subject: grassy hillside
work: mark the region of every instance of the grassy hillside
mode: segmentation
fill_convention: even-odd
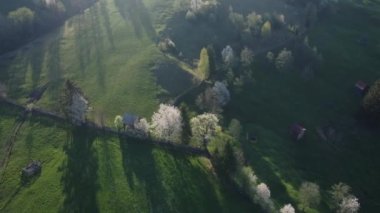
[[[59,110],[59,104],[58,100],[64,80],[68,78],[77,82],[89,99],[94,109],[90,117],[96,120],[103,117],[109,120],[118,114],[129,112],[138,114],[142,116],[149,116],[158,104],[157,96],[165,92],[161,88],[156,82],[156,78],[154,74],[165,75],[162,71],[158,72],[152,72],[152,68],[159,60],[161,64],[170,63],[156,47],[156,29],[164,27],[165,19],[163,15],[173,13],[179,7],[177,1],[168,1],[172,3],[163,5],[152,1],[139,1],[101,0],[82,14],[75,16],[54,32],[38,39],[20,50],[6,56],[0,60],[0,82],[4,82],[8,87],[10,97],[24,102],[26,97],[32,90],[49,82],[50,86],[39,105],[54,110]],[[181,75],[182,70],[174,65],[170,65],[169,68],[178,75]],[[180,91],[169,91],[169,95],[178,93],[187,88],[179,87]],[[161,16],[150,11],[161,10]]]
[[[310,42],[318,47],[324,58],[324,63],[311,80],[305,80],[298,69],[287,73],[282,73],[262,65],[253,68],[255,82],[246,87],[244,92],[232,97],[232,102],[226,111],[228,117],[240,119],[246,126],[246,130],[258,135],[258,144],[243,142],[246,154],[259,177],[269,184],[274,198],[281,203],[289,202],[296,203],[299,187],[302,181],[313,181],[321,185],[323,202],[318,212],[327,212],[327,191],[331,185],[342,181],[352,186],[354,194],[359,197],[362,207],[362,212],[375,212],[379,207],[378,181],[380,177],[380,173],[377,169],[380,165],[377,151],[380,147],[378,142],[379,134],[377,129],[370,129],[359,122],[356,116],[359,109],[361,98],[355,91],[354,84],[359,80],[364,80],[370,84],[380,77],[380,60],[380,30],[377,26],[380,13],[380,6],[368,7],[350,4],[341,6],[338,12],[321,21],[315,29],[311,31]],[[296,122],[301,122],[307,129],[306,139],[296,142],[289,136],[289,127]],[[336,139],[325,141],[318,136],[316,128],[327,126],[333,129]],[[364,34],[368,36],[368,45],[362,46],[356,41]]]
[[[70,212],[74,211],[85,212],[195,212],[208,212],[212,211],[229,212],[236,210],[240,212],[246,212],[253,208],[247,200],[242,200],[239,194],[234,193],[229,189],[223,188],[221,182],[210,169],[210,161],[204,158],[191,157],[165,151],[138,141],[126,141],[104,136],[97,136],[86,128],[69,130],[48,120],[43,120],[32,117],[25,122],[17,138],[9,165],[1,172],[0,193],[0,212]],[[33,159],[43,162],[42,174],[25,185],[20,180],[20,170]],[[9,115],[2,110],[0,115],[2,123]],[[2,139],[10,133],[1,133]]]

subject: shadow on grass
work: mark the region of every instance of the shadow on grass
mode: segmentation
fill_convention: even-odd
[[[92,31],[92,41],[93,47],[95,50],[96,69],[97,77],[97,83],[102,87],[100,88],[105,89],[105,79],[106,75],[105,74],[106,70],[103,61],[103,55],[105,50],[102,37],[103,37],[103,33],[101,28],[99,15],[103,14],[99,14],[99,10],[98,5],[95,6],[90,8],[91,23]]]
[[[77,127],[70,132],[68,141],[64,148],[67,158],[63,165],[62,164],[63,172],[61,182],[63,186],[64,202],[59,212],[91,212],[95,213],[99,211],[96,199],[96,192],[98,191],[97,176],[97,172],[98,166],[97,159],[92,146],[95,136],[90,130],[85,127]]]
[[[98,4],[100,4],[100,8],[101,16],[103,17],[104,21],[103,23],[106,30],[107,37],[110,43],[112,49],[116,48],[115,47],[114,44],[113,35],[112,31],[110,18],[109,15],[107,6],[107,2],[106,1],[102,1]]]
[[[32,79],[32,88],[34,89],[39,86],[43,64],[46,52],[45,51],[45,46],[43,43],[41,48],[33,48],[33,49],[30,54],[30,63],[32,71],[31,77]]]
[[[159,210],[169,209],[169,204],[167,203],[165,191],[162,184],[162,180],[159,179],[155,163],[155,160],[152,153],[153,149],[152,145],[140,144],[136,144],[142,142],[138,141],[135,143],[128,141],[124,139],[120,138],[120,146],[122,154],[122,162],[124,170],[124,173],[128,182],[129,186],[132,190],[139,190],[137,187],[141,182],[145,187],[146,196],[152,210],[154,209]],[[135,182],[135,178],[137,179],[139,183]]]
[[[144,4],[142,0],[114,0],[116,6],[124,20],[129,20],[131,23],[134,29],[135,33],[137,37],[141,37],[142,36],[144,32],[151,38],[154,39],[156,35],[156,33],[151,21],[150,14],[148,10]]]
[[[234,193],[220,186],[219,180],[200,165],[196,163],[196,159],[192,162],[193,157],[184,157],[182,154],[170,151],[160,150],[151,145],[144,144],[142,141],[127,141],[121,138],[119,141],[122,154],[124,173],[132,191],[141,191],[142,186],[149,204],[150,211],[157,212],[232,212],[233,210],[244,209],[250,205],[249,202],[242,201],[240,195]],[[240,207],[239,204],[245,204]]]

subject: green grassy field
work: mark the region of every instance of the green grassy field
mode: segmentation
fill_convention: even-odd
[[[164,4],[152,1],[137,1],[101,0],[82,14],[70,18],[64,25],[53,32],[36,40],[0,62],[0,81],[8,85],[9,97],[24,103],[27,95],[35,88],[49,82],[50,86],[38,106],[58,111],[60,107],[59,100],[64,79],[71,79],[79,85],[89,99],[94,110],[90,115],[91,119],[96,120],[103,116],[109,124],[115,115],[127,112],[133,113],[143,116],[150,116],[155,109],[158,103],[157,97],[166,92],[161,88],[167,85],[160,85],[156,81],[157,74],[168,76],[164,71],[154,73],[151,69],[159,60],[161,64],[170,63],[156,47],[155,41],[156,31],[164,27],[166,17],[158,16],[157,11],[161,11],[160,15],[173,13],[179,6],[179,1],[169,1]],[[187,74],[174,64],[168,67],[177,75],[183,74],[183,78],[187,78]],[[177,94],[184,90],[182,82],[174,83],[180,85],[180,91],[169,91],[169,95]]]
[[[254,68],[254,74],[255,82],[246,87],[244,93],[232,97],[232,102],[226,111],[227,117],[232,118],[237,118],[245,124],[246,131],[253,132],[258,135],[258,144],[243,142],[245,153],[258,176],[268,183],[271,188],[274,199],[281,204],[288,202],[296,204],[298,195],[297,191],[302,181],[313,181],[321,185],[323,202],[317,212],[328,212],[328,195],[327,191],[331,185],[342,181],[352,186],[354,194],[358,196],[362,206],[362,212],[375,212],[379,207],[378,181],[380,176],[379,170],[380,162],[376,151],[380,148],[378,129],[369,129],[358,122],[355,117],[360,107],[360,98],[354,90],[355,81],[362,80],[370,84],[380,77],[380,47],[380,30],[377,26],[380,5],[371,8],[357,5],[343,5],[338,12],[324,20],[310,32],[310,42],[318,47],[324,58],[324,63],[312,80],[304,80],[298,70],[287,73],[282,73],[259,65]],[[289,134],[289,127],[296,122],[301,122],[308,129],[305,140],[297,142],[293,141]],[[316,132],[316,126],[332,126],[341,139],[336,141],[323,141]],[[355,41],[363,34],[369,35],[369,43],[366,47],[360,45]]]
[[[317,45],[324,58],[323,64],[312,80],[305,80],[297,69],[283,74],[256,62],[253,71],[254,82],[246,86],[242,94],[233,94],[231,102],[225,110],[225,121],[235,117],[243,123],[245,131],[255,133],[259,139],[257,145],[242,140],[245,155],[260,179],[269,185],[274,202],[279,206],[289,202],[296,206],[299,186],[304,180],[318,183],[322,190],[322,203],[315,212],[328,212],[328,190],[331,185],[342,181],[353,187],[353,192],[360,200],[362,212],[375,212],[380,207],[378,186],[380,159],[377,154],[379,133],[359,123],[355,117],[360,105],[360,98],[354,90],[355,81],[362,80],[371,83],[380,77],[380,31],[379,27],[380,7],[376,0],[367,5],[343,4],[337,13],[321,20],[309,34],[310,44]],[[135,141],[121,141],[117,138],[98,136],[85,129],[68,131],[65,127],[32,117],[24,124],[16,141],[14,152],[0,182],[0,211],[11,212],[68,212],[73,211],[84,212],[251,212],[260,210],[229,189],[222,187],[224,183],[215,176],[207,159],[187,156],[169,152]],[[150,116],[159,102],[159,97],[168,93],[170,97],[191,84],[187,73],[181,74],[181,68],[166,59],[156,47],[153,37],[167,30],[167,22],[174,31],[173,38],[179,41],[177,47],[184,52],[185,57],[193,59],[199,56],[200,48],[214,42],[218,42],[220,48],[229,43],[233,35],[217,38],[213,36],[219,26],[201,25],[194,27],[183,19],[184,12],[176,13],[184,5],[182,0],[161,1],[101,0],[97,4],[67,21],[64,26],[24,47],[0,62],[0,80],[8,86],[9,96],[23,103],[27,94],[35,88],[48,82],[52,83],[38,106],[59,111],[58,99],[64,78],[74,79],[89,98],[94,110],[90,115],[91,119],[98,120],[104,117],[109,125],[115,115],[125,112],[135,113],[142,116]],[[20,185],[19,172],[32,158],[44,161],[42,174],[31,183]],[[16,114],[0,107],[0,153],[4,153],[4,145],[16,120]],[[300,121],[308,130],[304,140],[296,142],[289,136],[289,126]],[[335,141],[323,141],[316,132],[318,126],[330,126],[334,129],[339,139]],[[362,35],[368,35],[368,45],[362,46],[355,41]],[[185,29],[195,29],[192,37]],[[168,76],[175,77],[177,81],[167,80]],[[235,2],[239,6],[244,9],[244,4]],[[261,54],[256,58],[265,60]]]
[[[241,199],[240,195],[225,187],[212,171],[209,160],[201,157],[184,156],[178,153],[174,153],[159,149],[140,141],[127,141],[112,137],[97,135],[85,128],[70,130],[63,126],[58,125],[50,120],[31,117],[23,125],[18,136],[8,165],[5,170],[1,170],[0,197],[0,211],[5,212],[116,212],[205,212],[215,211],[220,212],[248,212],[256,207],[252,206],[248,200]],[[32,160],[40,160],[43,164],[42,173],[30,182],[23,185],[20,180],[20,170]],[[1,128],[10,126],[5,121],[12,122],[1,106]],[[1,131],[1,137],[6,138],[9,133]]]

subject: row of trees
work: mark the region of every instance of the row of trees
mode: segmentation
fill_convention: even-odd
[[[360,208],[360,204],[358,198],[351,194],[351,187],[346,184],[342,183],[331,185],[331,189],[329,191],[330,205],[333,210],[339,213],[354,213],[358,212]],[[303,182],[299,190],[299,196],[300,209],[305,210],[310,208],[314,208],[318,206],[321,200],[320,189],[318,185],[314,183],[310,182]]]

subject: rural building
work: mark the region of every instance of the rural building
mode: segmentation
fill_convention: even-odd
[[[136,123],[139,119],[139,117],[135,115],[127,113],[126,112],[123,116],[123,122],[124,128],[126,127],[130,128],[134,128]]]
[[[251,132],[246,134],[246,138],[249,142],[253,143],[257,142],[257,138],[255,134]]]
[[[41,167],[42,169],[41,162],[37,161],[32,161],[34,162],[29,163],[27,166],[22,169],[22,176],[25,177],[31,177],[41,172]]]
[[[368,91],[369,87],[366,83],[360,80],[361,81],[356,82],[355,87],[356,90],[358,94],[363,96]]]
[[[297,140],[301,140],[304,136],[306,131],[306,127],[305,129],[302,125],[295,123],[297,124],[293,124],[291,128],[291,133],[293,137]]]

